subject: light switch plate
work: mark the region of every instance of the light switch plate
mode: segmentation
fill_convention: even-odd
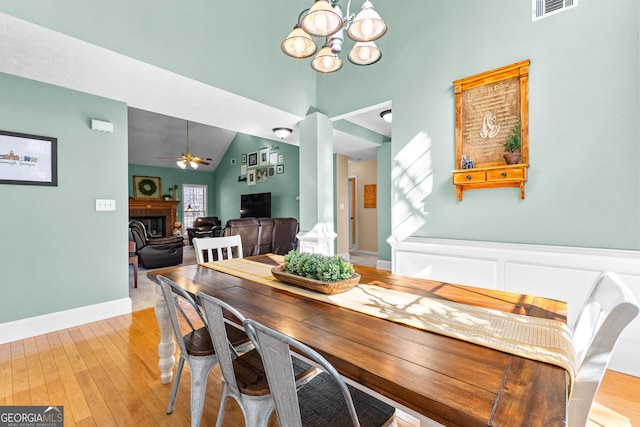
[[[115,211],[116,209],[115,204],[115,200],[113,199],[96,199],[95,202],[95,210],[98,211]]]

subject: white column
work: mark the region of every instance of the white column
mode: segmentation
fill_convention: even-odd
[[[299,250],[303,252],[319,253],[327,255],[334,255],[334,242],[337,235],[334,230],[334,217],[333,194],[334,190],[333,169],[333,126],[326,115],[318,112],[309,114],[300,124],[300,223],[300,232],[298,236],[300,243]]]

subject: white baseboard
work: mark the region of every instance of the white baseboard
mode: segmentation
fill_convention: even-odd
[[[387,270],[391,271],[392,269],[392,262],[378,259],[376,263],[376,268],[379,269]]]
[[[12,321],[0,324],[0,344],[6,343],[76,326],[132,312],[132,300],[128,297],[120,299],[78,308]]]
[[[595,278],[603,271],[616,272],[640,302],[640,251],[633,251],[500,243],[421,238],[413,237],[401,240],[390,237],[388,241],[392,247],[392,273],[519,293],[541,296],[567,302],[568,308],[568,323],[573,324]],[[634,320],[622,333],[609,365],[610,369],[640,377],[640,366],[635,359],[640,352],[640,317]]]

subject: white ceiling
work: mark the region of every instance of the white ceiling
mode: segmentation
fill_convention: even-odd
[[[205,84],[14,17],[0,12],[0,72],[11,74],[124,102],[129,106],[129,163],[172,167],[171,161],[160,161],[158,157],[175,157],[186,151],[186,120],[190,120],[190,152],[198,156],[213,158],[212,165],[201,170],[213,170],[226,150],[236,132],[281,142],[270,130],[275,126],[291,127],[295,132],[283,142],[299,145],[298,123],[304,118]],[[334,152],[351,157],[354,161],[376,159],[376,143],[334,129]],[[380,119],[379,112],[391,107],[389,102],[330,120],[345,119],[390,138],[392,126]],[[95,117],[107,121],[109,117]]]

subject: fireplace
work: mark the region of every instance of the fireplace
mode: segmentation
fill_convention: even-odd
[[[165,237],[166,227],[166,216],[155,216],[153,217],[131,217],[130,220],[136,220],[142,222],[148,234],[152,237]]]
[[[174,222],[176,221],[176,207],[180,202],[175,200],[167,201],[160,199],[129,199],[129,218],[141,221],[145,226],[150,235],[154,237],[164,237],[172,235]]]

